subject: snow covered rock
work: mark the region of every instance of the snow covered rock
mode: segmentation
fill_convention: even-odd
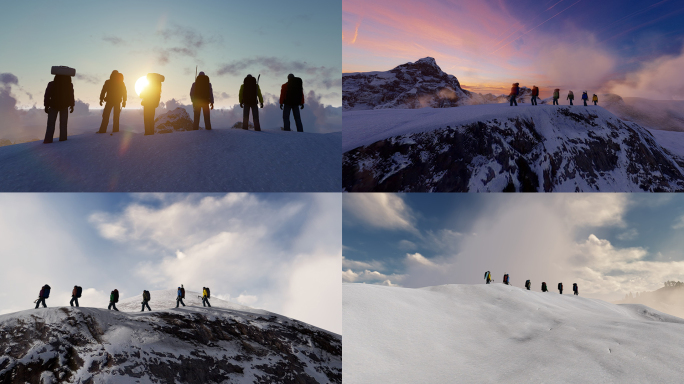
[[[374,383],[678,383],[684,373],[681,357],[684,353],[684,319],[664,314],[641,305],[615,305],[599,300],[564,294],[535,292],[501,284],[451,285],[413,289],[361,284],[343,284],[344,333],[343,366],[344,384]]]
[[[412,63],[407,63],[385,72],[349,73],[343,74],[343,111],[358,110],[396,108],[417,108],[430,107],[437,108],[452,107],[465,104],[471,93],[462,89],[457,78],[442,71],[433,58],[427,57]]]
[[[341,383],[341,336],[280,315],[227,303],[215,298],[211,300],[213,307],[189,306],[171,309],[154,299],[174,295],[173,291],[152,292],[152,312],[134,313],[109,311],[105,309],[60,307],[25,311],[0,316],[0,382],[39,382],[41,377],[50,378],[57,382],[86,383],[276,383]]]
[[[50,144],[35,142],[0,147],[0,192],[29,192],[227,192],[338,192],[341,184],[341,132],[325,134],[290,132],[267,130],[259,132],[231,129],[214,129],[147,136],[130,132],[122,132],[111,135],[85,134],[70,136],[67,141]]]
[[[179,107],[171,111],[169,111],[155,119],[155,134],[160,133],[170,133],[176,131],[189,131],[193,130],[193,121],[186,110],[181,107]]]
[[[510,107],[503,104],[491,104],[442,109],[352,111],[345,113],[343,139],[343,188],[347,191],[397,191],[414,192],[460,191],[483,192],[520,191],[570,192],[589,191],[620,192],[637,191],[684,191],[684,158],[681,153],[674,153],[660,145],[648,130],[634,123],[625,122],[599,106],[557,106],[547,105]]]

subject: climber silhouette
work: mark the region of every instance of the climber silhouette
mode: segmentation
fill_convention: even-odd
[[[142,99],[141,104],[144,108],[144,117],[145,135],[153,135],[154,133],[155,109],[159,106],[161,95],[161,83],[166,79],[162,75],[154,73],[147,73],[147,79],[149,83],[140,94],[140,98]]]
[[[190,97],[193,105],[194,117],[194,122],[193,129],[198,130],[199,128],[200,112],[203,111],[205,126],[205,130],[211,130],[210,113],[209,106],[213,111],[214,105],[214,99],[212,86],[207,75],[203,72],[200,72],[195,81],[192,85],[190,93]]]
[[[290,131],[290,121],[289,116],[291,111],[294,118],[298,133],[299,132],[303,132],[303,128],[299,108],[303,110],[305,101],[303,90],[302,79],[294,76],[293,74],[288,74],[288,82],[281,86],[280,103],[280,109],[283,110],[284,131]]]
[[[124,76],[115,69],[111,74],[109,80],[106,80],[101,91],[100,98],[100,106],[102,106],[104,100],[106,102],[102,116],[102,122],[99,131],[96,133],[106,133],[111,111],[113,110],[113,132],[119,132],[119,120],[121,108],[125,108],[127,99],[127,91],[124,82]]]
[[[263,106],[263,99],[259,85],[257,83],[257,79],[250,74],[248,74],[244,80],[243,85],[241,85],[239,92],[239,99],[240,107],[244,108],[243,113],[243,123],[242,128],[247,131],[248,127],[250,109],[252,112],[255,131],[260,131],[259,113],[257,106],[257,102],[260,102],[261,109]]]
[[[56,122],[58,114],[60,119],[60,128],[59,141],[67,141],[67,135],[68,113],[73,113],[75,104],[73,83],[72,85],[71,76],[63,75],[55,75],[54,80],[48,83],[44,96],[44,105],[45,111],[48,115],[47,128],[44,143],[52,143],[53,141]]]

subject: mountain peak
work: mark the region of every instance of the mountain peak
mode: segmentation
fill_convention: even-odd
[[[416,61],[414,64],[425,64],[433,66],[439,68],[439,67],[437,64],[435,59],[431,57],[425,57]]]

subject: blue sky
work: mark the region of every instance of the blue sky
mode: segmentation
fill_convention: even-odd
[[[129,96],[129,107],[139,107],[139,101],[134,91],[135,80],[149,72],[162,73],[166,78],[162,92],[162,101],[174,99],[186,103],[197,65],[211,77],[218,107],[231,107],[236,104],[240,84],[248,73],[261,74],[260,84],[264,93],[279,95],[280,85],[285,82],[288,73],[293,72],[303,78],[306,93],[313,90],[325,104],[341,106],[341,45],[339,37],[341,25],[341,5],[339,1],[298,0],[293,2],[262,1],[257,3],[233,1],[214,1],[198,2],[178,1],[60,2],[3,2],[0,17],[0,34],[4,36],[0,44],[0,71],[17,76],[20,88],[15,87],[14,91],[20,106],[42,105],[42,95],[49,79],[51,65],[66,65],[76,68],[78,76],[74,83],[77,98],[95,107],[103,84],[114,68],[124,74]]]
[[[183,283],[188,290],[200,291],[202,286],[210,286],[213,296],[286,315],[341,334],[341,288],[338,274],[341,257],[341,196],[333,194],[0,194],[0,238],[3,266],[0,272],[0,314],[28,309],[43,284],[49,283],[53,290],[47,306],[68,306],[71,288],[77,284],[85,288],[81,306],[106,308],[109,291],[117,287],[123,298],[139,295],[142,290],[172,289]]]
[[[684,77],[678,69],[684,61],[684,3],[678,0],[542,0],[489,0],[477,1],[455,0],[427,0],[419,3],[408,0],[345,0],[343,4],[343,72],[353,72],[391,69],[397,65],[427,56],[434,57],[443,70],[456,76],[466,88],[474,91],[500,93],[515,80],[529,86],[535,83],[542,88],[567,87],[591,88],[624,96],[637,96],[654,99],[684,99]]]
[[[343,231],[344,256],[343,277],[345,281],[418,287],[452,283],[481,284],[484,272],[489,269],[499,283],[504,273],[511,274],[513,283],[521,287],[526,279],[531,279],[535,288],[543,281],[579,282],[585,295],[611,300],[621,299],[625,293],[658,289],[666,279],[684,281],[684,196],[677,195],[599,194],[512,195],[498,194],[350,194],[344,196]]]

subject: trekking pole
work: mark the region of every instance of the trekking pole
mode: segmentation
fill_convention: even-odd
[[[259,73],[257,80],[257,86],[259,83],[260,75]]]
[[[196,71],[195,80],[196,82],[197,75],[197,71],[198,67],[196,64]]]

